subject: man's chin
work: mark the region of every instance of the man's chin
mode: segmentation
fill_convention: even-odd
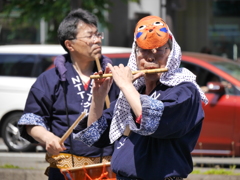
[[[99,48],[95,48],[93,51],[94,57],[96,57],[101,58],[101,54],[102,56],[101,51],[101,47],[97,47]]]

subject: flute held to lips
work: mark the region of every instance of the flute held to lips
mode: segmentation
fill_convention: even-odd
[[[166,72],[169,70],[166,68],[160,68],[158,69],[148,69],[144,70],[132,71],[132,73],[133,75],[139,73],[139,72],[148,73],[157,73]],[[92,79],[103,78],[112,77],[112,74],[108,73],[110,74],[95,75],[91,75],[90,78]]]

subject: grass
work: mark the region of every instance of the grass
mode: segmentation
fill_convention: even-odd
[[[240,173],[238,173],[234,172],[236,168],[236,166],[230,166],[230,168],[228,169],[218,168],[220,167],[213,168],[206,170],[202,171],[198,169],[194,169],[192,173],[190,174],[199,174],[214,175],[240,175]]]
[[[9,169],[20,169],[20,167],[18,166],[13,165],[9,164],[3,164],[5,165],[1,165],[0,168]]]
[[[29,168],[16,166],[17,165],[7,164],[3,164],[5,165],[0,165],[0,169],[23,169],[30,170],[34,170],[34,168],[30,167]]]

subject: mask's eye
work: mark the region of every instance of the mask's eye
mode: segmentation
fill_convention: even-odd
[[[139,31],[145,28],[146,26],[147,25],[143,25],[139,27],[138,30]]]
[[[154,22],[153,25],[156,26],[163,25],[161,26],[165,25],[161,22]]]

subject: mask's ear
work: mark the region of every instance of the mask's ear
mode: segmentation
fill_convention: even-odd
[[[139,47],[143,48],[144,49],[152,49],[160,47],[164,45],[168,41],[169,37],[168,25],[165,22],[162,18],[155,16],[149,16],[142,18],[137,24],[135,29],[135,33],[134,33],[136,41]]]

